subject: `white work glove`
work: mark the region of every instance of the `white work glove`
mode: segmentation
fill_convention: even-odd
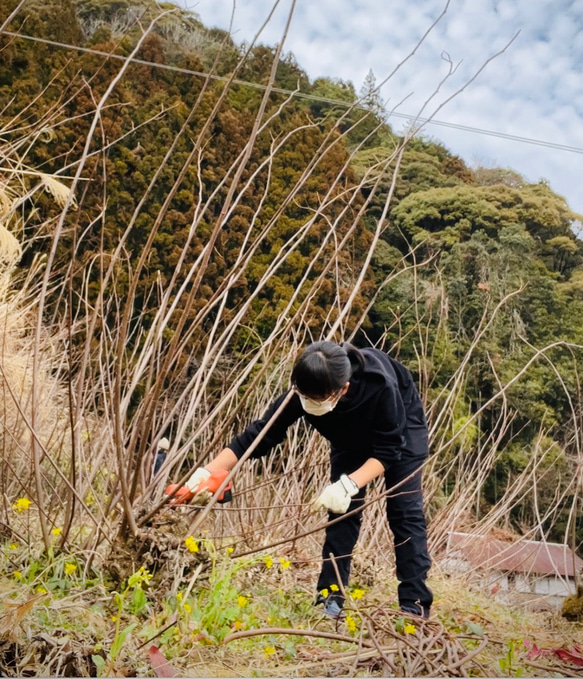
[[[346,475],[343,474],[338,481],[327,486],[313,504],[314,509],[323,508],[337,514],[342,514],[346,512],[350,504],[351,500],[359,491],[357,484]]]
[[[211,472],[205,468],[197,468],[186,482],[185,486],[186,485],[192,493],[196,494],[197,489],[202,482],[207,480],[211,476]]]

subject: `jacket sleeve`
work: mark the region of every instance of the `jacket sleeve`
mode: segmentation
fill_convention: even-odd
[[[402,450],[405,445],[405,438],[404,434],[406,427],[407,415],[399,389],[388,386],[379,394],[375,415],[372,424],[372,457],[379,460],[386,468],[390,468],[390,463],[400,459]]]
[[[263,456],[284,440],[288,428],[304,414],[298,396],[294,395],[264,436],[259,444],[252,454],[251,458],[257,458]],[[234,438],[228,445],[238,458],[241,458],[279,407],[286,396],[285,392],[273,402],[261,418],[251,423],[244,431]]]

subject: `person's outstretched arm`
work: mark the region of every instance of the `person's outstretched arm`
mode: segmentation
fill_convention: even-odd
[[[348,475],[357,485],[361,489],[370,482],[385,472],[385,466],[380,461],[375,458],[371,457],[360,467]]]
[[[216,457],[211,460],[205,467],[208,471],[212,472],[220,470],[226,470],[230,471],[235,465],[237,463],[238,459],[234,452],[230,448],[226,447],[218,453]]]

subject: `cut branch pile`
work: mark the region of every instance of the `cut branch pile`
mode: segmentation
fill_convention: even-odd
[[[352,672],[358,667],[398,677],[431,676],[466,677],[474,675],[489,676],[487,668],[479,662],[478,657],[488,644],[487,636],[465,635],[452,635],[438,619],[426,620],[413,616],[414,623],[405,624],[402,612],[377,607],[371,611],[360,608],[350,615],[361,618],[360,635],[352,636],[340,632],[334,633],[315,630],[277,628],[267,628],[237,632],[226,637],[223,643],[229,643],[238,639],[260,635],[296,635],[329,639],[357,645],[357,650],[335,653],[324,651],[317,657],[311,652],[311,660],[318,665],[350,665],[345,669]]]

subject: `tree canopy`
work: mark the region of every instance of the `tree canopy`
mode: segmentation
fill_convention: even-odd
[[[575,228],[581,218],[545,183],[530,184],[510,168],[471,168],[441,144],[418,136],[403,146],[379,100],[372,71],[361,88],[334,78],[309,79],[294,57],[267,45],[236,45],[225,31],[206,28],[194,13],[149,0],[54,0],[27,3],[9,29],[49,40],[49,44],[0,34],[0,138],[22,153],[24,163],[66,183],[83,159],[79,189],[55,247],[54,281],[68,281],[63,288],[55,283],[46,319],[69,319],[73,328],[71,370],[82,367],[89,325],[78,321],[89,307],[98,308],[104,333],[127,323],[122,362],[131,365],[147,331],[156,325],[160,307],[169,309],[159,341],[176,350],[166,386],[173,399],[216,338],[235,324],[228,351],[233,360],[244,348],[261,346],[287,316],[300,315],[306,337],[331,326],[359,283],[342,331],[390,350],[414,371],[429,408],[443,400],[451,405],[447,426],[436,420],[435,439],[466,446],[468,455],[478,455],[481,439],[495,431],[503,409],[513,409],[512,424],[499,436],[507,445],[495,466],[484,501],[494,502],[501,486],[518,470],[543,432],[556,445],[570,451],[581,405],[574,347],[583,345],[583,245]],[[31,196],[25,202],[23,273],[50,250],[59,209],[25,172],[21,178]],[[98,103],[122,68],[126,69],[108,96],[89,146],[84,147]],[[471,428],[463,424],[508,383],[503,400],[485,410]],[[156,378],[153,371],[132,386],[135,405]],[[4,0],[0,21],[16,8],[18,0]],[[103,54],[127,58],[140,43],[136,62],[129,64]],[[374,255],[360,282],[371,244],[376,242]],[[470,355],[462,387],[455,378]],[[89,50],[65,49],[50,40]]]

